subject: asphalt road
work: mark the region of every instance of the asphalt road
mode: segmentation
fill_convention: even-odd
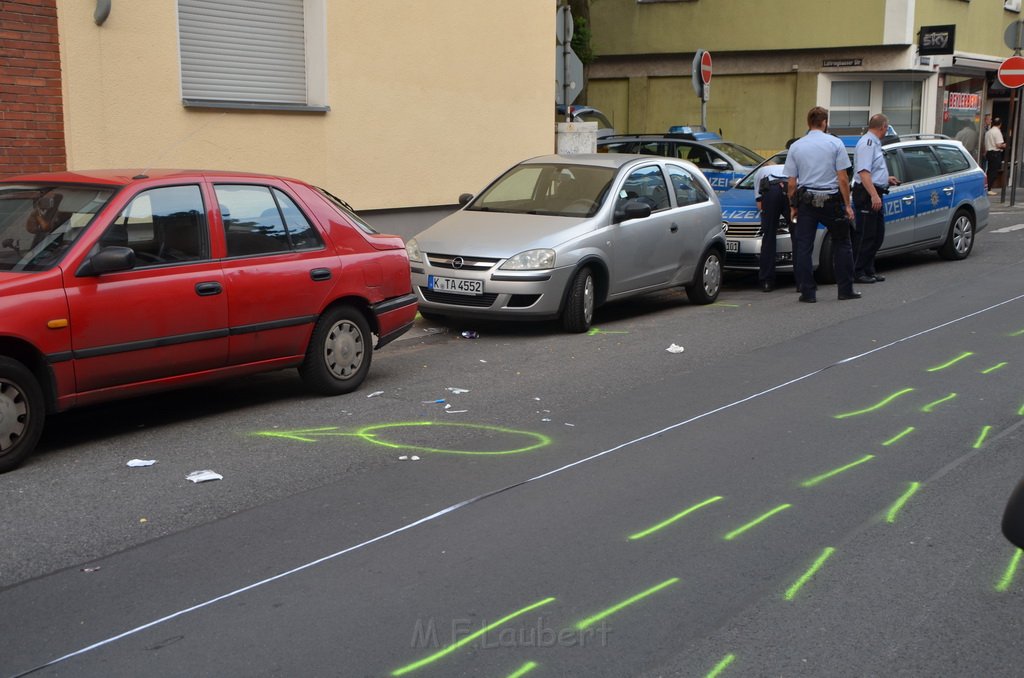
[[[862,301],[840,303],[823,287],[816,305],[798,304],[792,286],[761,295],[748,276],[731,276],[717,305],[696,308],[674,290],[600,310],[591,335],[564,335],[553,325],[417,326],[411,335],[379,352],[362,391],[333,400],[307,396],[295,374],[284,373],[68,413],[52,420],[40,451],[23,468],[0,477],[3,536],[0,564],[0,674],[99,676],[522,676],[854,676],[1019,675],[1024,576],[1014,571],[1016,550],[998,534],[1003,503],[1024,470],[1024,230],[994,231],[1024,222],[1024,210],[998,212],[966,262],[942,262],[929,252],[879,263],[887,282],[865,287]],[[225,479],[194,485],[184,476],[199,468],[217,470]],[[150,468],[126,468],[131,458],[158,459]]]

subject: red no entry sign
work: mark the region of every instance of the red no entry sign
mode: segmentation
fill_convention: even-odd
[[[1024,57],[1018,56],[1011,56],[1005,60],[999,67],[997,74],[999,82],[1008,88],[1017,88],[1024,85]]]
[[[709,52],[704,52],[701,58],[701,77],[704,84],[709,85],[712,77],[712,59]]]

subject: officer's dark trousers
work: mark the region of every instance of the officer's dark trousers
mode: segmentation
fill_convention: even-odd
[[[877,211],[871,209],[870,196],[865,189],[855,188],[854,193],[855,215],[857,227],[852,237],[854,256],[854,269],[855,277],[875,275],[874,259],[885,237],[884,208]]]
[[[761,220],[762,233],[759,264],[759,281],[774,283],[776,264],[776,242],[778,225],[781,216],[785,214],[788,221],[789,205],[785,189],[780,184],[776,183],[771,185],[762,197],[762,205]]]
[[[794,273],[798,290],[804,295],[815,296],[816,285],[813,275],[813,247],[818,224],[823,223],[826,227],[831,241],[833,264],[839,294],[850,294],[853,290],[853,257],[849,223],[840,212],[841,203],[836,199],[819,208],[807,203],[799,203],[797,221],[792,232],[794,251]]]

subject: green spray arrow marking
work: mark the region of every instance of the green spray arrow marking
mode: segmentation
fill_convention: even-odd
[[[628,334],[628,331],[608,331],[604,330],[594,327],[593,327],[587,332],[587,336],[603,335],[618,334]]]
[[[991,425],[987,425],[982,428],[980,433],[973,446],[973,449],[980,449],[984,443],[989,433],[993,427]]]
[[[873,459],[874,455],[868,454],[860,459],[838,468],[806,480],[801,483],[801,487],[812,487],[827,479],[844,472],[850,469]]]
[[[598,613],[582,620],[574,625],[577,630],[584,630],[590,627],[597,622],[655,593],[678,582],[679,578],[671,578]]]
[[[911,426],[905,429],[897,435],[882,443],[883,446],[890,446],[898,441],[915,430],[915,427]]]
[[[533,661],[529,661],[524,664],[518,669],[508,676],[507,678],[521,678],[531,671],[539,666],[539,664]]]
[[[927,369],[928,372],[936,372],[952,366],[970,356],[974,355],[974,352],[966,351],[945,363]]]
[[[890,508],[886,516],[886,522],[890,524],[894,523],[897,515],[909,500],[918,490],[922,484],[918,482],[911,482],[908,489]]]
[[[863,409],[833,416],[837,419],[843,419],[872,412],[880,409],[895,399],[910,392],[914,391],[914,388],[906,388],[892,394],[876,404]]]
[[[981,371],[981,374],[987,375],[1000,369],[1006,366],[1009,363],[1004,361],[985,369]]]
[[[641,539],[662,529],[681,519],[691,513],[710,504],[723,499],[721,496],[715,496],[688,508],[681,512],[647,529],[629,536],[629,540],[636,540]]]
[[[803,586],[810,580],[823,565],[828,558],[835,552],[835,548],[828,546],[807,571],[787,590],[784,596],[785,600],[792,600]]]
[[[514,619],[542,606],[546,605],[556,600],[554,597],[549,597],[514,612],[492,623],[429,656],[393,671],[389,674],[394,677],[400,676],[437,661],[466,645],[490,631],[501,626]]]
[[[956,398],[958,393],[950,393],[950,394],[940,399],[926,405],[921,408],[921,412],[930,413],[939,405],[943,403]]]
[[[1012,583],[1019,565],[1023,552],[1019,547],[1014,554],[1008,566],[1000,580],[994,589],[999,592],[1005,592]]]
[[[772,516],[791,507],[791,504],[783,504],[765,513],[751,521],[728,533],[722,539],[730,541],[736,537],[763,522]]]
[[[706,676],[706,678],[717,678],[735,659],[735,655],[731,653],[723,658]]]

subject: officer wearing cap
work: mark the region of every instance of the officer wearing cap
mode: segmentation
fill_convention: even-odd
[[[794,273],[801,302],[816,303],[816,285],[813,275],[812,253],[818,223],[824,223],[832,242],[833,265],[837,283],[839,300],[859,299],[861,295],[853,289],[853,259],[850,231],[854,215],[850,200],[850,186],[846,171],[851,165],[844,146],[837,137],[827,134],[828,110],[821,107],[813,107],[807,114],[808,133],[791,145],[784,168],[785,173],[788,177],[788,192],[792,219],[795,223],[792,232],[794,252]]]
[[[754,182],[756,203],[761,215],[761,241],[759,267],[759,283],[763,292],[771,292],[775,289],[776,249],[776,240],[780,218],[784,216],[788,220],[787,178],[782,165],[768,161],[755,173]]]
[[[888,128],[888,117],[882,114],[875,114],[869,120],[868,130],[857,143],[854,155],[854,184],[852,194],[856,219],[856,232],[854,238],[855,261],[854,266],[856,283],[867,284],[884,281],[884,277],[877,274],[874,265],[875,256],[883,241],[885,232],[882,195],[888,193],[889,186],[899,184],[898,178],[889,175],[881,145],[881,141]]]

